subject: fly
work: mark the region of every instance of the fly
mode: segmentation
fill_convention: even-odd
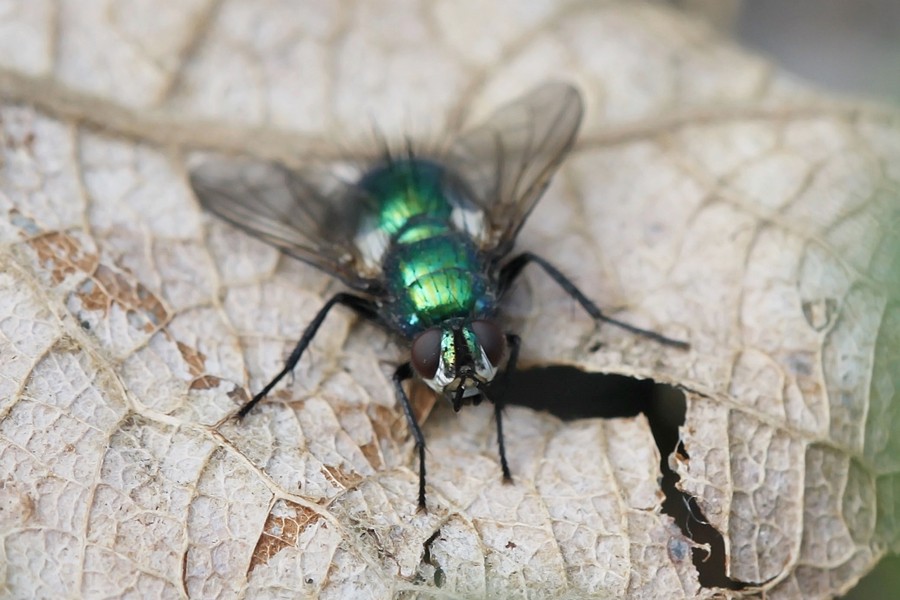
[[[583,105],[579,91],[566,83],[549,83],[498,109],[484,124],[460,135],[445,151],[422,156],[410,150],[400,157],[388,155],[372,163],[313,166],[295,172],[279,164],[234,160],[205,162],[191,172],[190,183],[204,208],[289,255],[339,278],[352,292],[338,292],[324,304],[306,328],[281,371],[236,413],[241,419],[294,369],[331,309],[340,304],[408,341],[411,359],[397,367],[392,376],[394,390],[416,444],[419,462],[418,507],[425,509],[425,441],[402,383],[416,376],[451,403],[454,410],[486,399],[493,402],[503,480],[511,481],[502,428],[503,395],[488,394],[488,387],[505,364],[504,377],[515,370],[521,338],[500,328],[497,317],[500,302],[526,266],[536,264],[593,318],[670,346],[687,349],[687,344],[606,316],[563,273],[539,255],[527,251],[508,259],[518,232],[572,146],[582,119]]]

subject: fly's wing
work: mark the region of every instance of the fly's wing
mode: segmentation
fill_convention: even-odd
[[[375,292],[378,287],[377,274],[367,267],[354,242],[358,216],[367,200],[352,183],[345,183],[326,167],[296,173],[279,164],[229,159],[206,161],[190,171],[190,183],[204,208],[250,234],[278,248],[287,254],[339,278],[349,286],[362,291]]]
[[[549,183],[550,179],[572,146],[582,119],[583,105],[579,91],[568,83],[555,82],[542,85],[524,96],[500,108],[481,126],[462,134],[449,149],[449,166],[466,184],[466,194],[483,214],[483,232],[471,232],[481,243],[483,249],[499,257],[509,252],[522,225]]]

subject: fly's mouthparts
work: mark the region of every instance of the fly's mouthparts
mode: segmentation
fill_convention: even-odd
[[[460,384],[456,389],[453,400],[453,407],[455,412],[459,412],[462,405],[463,394],[465,390],[464,386]]]

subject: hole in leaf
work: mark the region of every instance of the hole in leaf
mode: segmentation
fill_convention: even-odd
[[[698,571],[700,584],[705,588],[743,589],[745,584],[731,580],[726,576],[724,542],[721,534],[707,522],[695,500],[675,487],[679,477],[668,465],[668,457],[674,450],[686,454],[679,441],[678,430],[685,420],[686,406],[684,395],[676,387],[614,374],[587,373],[572,367],[553,366],[549,367],[519,370],[510,377],[507,390],[503,392],[508,403],[548,412],[564,420],[584,418],[622,418],[645,414],[661,456],[660,467],[662,475],[661,487],[664,494],[663,511],[672,517],[685,535],[697,543],[709,545],[709,554],[702,548],[693,548],[693,562]],[[565,396],[565,404],[558,400]]]

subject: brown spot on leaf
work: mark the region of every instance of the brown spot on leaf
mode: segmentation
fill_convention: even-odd
[[[46,268],[55,284],[62,282],[65,278],[79,271],[89,275],[98,267],[98,255],[86,252],[78,241],[64,232],[52,232],[32,239],[28,243],[37,253],[40,264]]]
[[[410,435],[405,416],[399,409],[393,409],[378,405],[370,405],[367,410],[374,433],[378,439],[389,440],[395,444],[405,443],[409,439]],[[410,398],[416,420],[421,425],[426,421],[438,398],[433,391],[418,382],[414,382],[410,389],[411,393]]]
[[[423,383],[419,381],[414,381],[411,390],[410,399],[415,417],[417,421],[420,425],[426,421],[438,399],[438,395]]]
[[[240,406],[245,405],[250,399],[250,398],[246,390],[242,387],[235,387],[234,389],[227,393],[228,397]]]
[[[397,434],[405,435],[403,431],[398,432],[399,411],[394,411],[383,406],[373,404],[368,407],[367,411],[375,436],[380,439],[388,439],[397,441]]]
[[[360,446],[360,449],[367,460],[372,467],[377,470],[381,468],[383,464],[381,459],[381,455],[379,447],[376,442],[370,442]]]
[[[197,377],[205,373],[205,362],[206,356],[198,350],[187,345],[181,342],[176,342],[177,348],[188,365],[189,371],[193,377]]]
[[[323,475],[331,480],[338,485],[347,488],[351,488],[357,485],[363,479],[361,475],[353,472],[349,472],[340,467],[324,466],[322,470]]]
[[[221,383],[221,379],[218,377],[210,375],[205,375],[196,378],[190,383],[189,389],[194,390],[203,390],[216,388]]]
[[[205,364],[206,356],[198,350],[181,342],[176,342],[177,348],[188,365],[189,373],[192,375],[193,379],[189,387],[192,390],[199,390],[215,388],[220,384],[221,380],[220,378],[206,373]]]
[[[274,514],[275,510],[268,515],[264,528],[252,555],[249,569],[251,573],[257,566],[265,564],[280,551],[287,547],[296,547],[298,538],[309,527],[319,520],[320,515],[309,509],[288,501],[282,501],[275,505],[279,515]]]
[[[96,272],[97,279],[110,293],[111,298],[128,308],[145,315],[149,321],[145,329],[151,331],[168,319],[168,314],[160,300],[141,283],[131,280],[121,273],[100,265]]]
[[[114,302],[127,309],[129,316],[136,316],[144,321],[143,328],[145,332],[152,332],[168,320],[169,315],[159,298],[143,285],[127,274],[113,269],[100,263],[94,271],[93,277],[80,286],[77,293],[85,309],[106,313]]]

